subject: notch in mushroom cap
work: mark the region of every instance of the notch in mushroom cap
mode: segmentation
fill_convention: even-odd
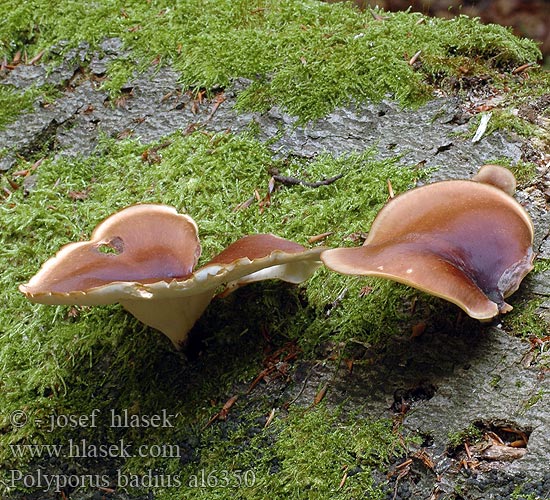
[[[201,252],[197,226],[189,216],[177,213],[174,208],[155,204],[144,204],[128,207],[108,217],[95,228],[89,241],[67,244],[52,258],[47,261],[36,275],[25,285],[20,285],[20,290],[30,299],[40,303],[51,304],[101,305],[113,303],[127,287],[126,283],[151,283],[162,280],[166,282],[190,276]]]
[[[530,217],[520,204],[502,189],[510,190],[509,176],[494,166],[486,166],[476,180],[455,180],[438,182],[413,189],[392,199],[378,214],[363,246],[358,248],[342,248],[322,252],[321,259],[330,269],[345,274],[383,277],[411,286],[454,303],[463,309],[469,316],[483,321],[487,321],[512,309],[503,299],[516,291],[522,280],[533,267],[533,227]],[[504,184],[499,180],[507,177],[508,181]],[[487,178],[498,181],[486,183]]]
[[[138,319],[167,335],[178,349],[185,341],[189,331],[211,301],[218,288],[228,284],[232,287],[258,280],[276,278],[295,283],[308,279],[321,264],[319,257],[322,247],[309,250],[293,242],[271,235],[253,235],[238,240],[200,269],[193,270],[201,253],[197,226],[189,216],[178,214],[174,208],[162,205],[144,204],[129,207],[109,217],[96,227],[89,241],[69,244],[62,247],[56,256],[47,261],[32,279],[18,288],[32,301],[45,304],[86,305],[104,305],[118,302]]]

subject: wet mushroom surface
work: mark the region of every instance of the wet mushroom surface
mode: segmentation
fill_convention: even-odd
[[[309,250],[298,244],[270,234],[260,234],[243,237],[229,246],[205,265],[194,271],[201,252],[197,226],[191,217],[178,213],[173,207],[153,204],[140,204],[123,209],[100,223],[92,233],[90,241],[65,245],[55,256],[46,262],[27,284],[20,285],[19,289],[31,301],[46,304],[104,305],[118,302],[142,322],[165,333],[178,349],[184,344],[189,331],[214,297],[218,288],[223,287],[229,293],[239,286],[251,282],[277,278],[292,283],[299,283],[309,278],[321,264],[319,258],[321,247]]]
[[[411,167],[417,172],[398,188],[396,169],[379,173],[371,161],[365,163],[371,185],[385,194],[385,182],[390,178],[398,193],[411,187],[426,166],[433,180],[469,179],[479,164],[497,162],[513,166],[520,188],[517,199],[526,206],[537,228],[534,249],[543,259],[549,259],[545,156],[531,134],[531,141],[504,130],[488,131],[477,144],[466,137],[481,108],[497,105],[491,126],[500,114],[505,87],[508,100],[534,121],[545,120],[544,96],[532,91],[536,68],[512,74],[511,69],[528,61],[507,60],[517,52],[476,36],[475,57],[485,75],[486,63],[525,86],[527,99],[508,93],[508,88],[474,72],[444,80],[461,92],[456,94],[448,89],[413,110],[393,101],[385,89],[380,101],[341,105],[317,121],[304,124],[279,104],[264,112],[236,111],[239,96],[264,87],[256,72],[247,78],[236,78],[230,86],[199,94],[183,85],[172,58],[150,54],[148,70],[127,79],[120,97],[99,86],[108,69],[130,65],[136,67],[120,37],[101,40],[101,48],[83,43],[65,53],[62,67],[53,70],[22,52],[21,63],[1,70],[0,78],[22,90],[45,78],[64,94],[53,101],[46,99],[0,132],[0,139],[9,149],[0,155],[0,170],[6,171],[3,195],[22,187],[2,202],[5,318],[2,325],[2,405],[8,411],[26,410],[32,420],[23,428],[1,426],[5,467],[17,468],[6,444],[44,441],[66,446],[69,438],[110,445],[129,438],[135,443],[176,443],[182,452],[173,459],[86,459],[53,457],[30,461],[31,473],[40,470],[58,478],[73,473],[116,478],[103,488],[64,488],[61,493],[42,490],[9,493],[8,498],[85,500],[107,496],[119,500],[189,496],[263,498],[267,487],[274,498],[288,498],[288,487],[316,478],[296,494],[311,495],[316,487],[334,499],[365,496],[365,490],[385,499],[546,497],[550,476],[543,466],[549,459],[548,306],[550,276],[540,258],[512,301],[514,311],[502,317],[502,325],[488,328],[472,321],[458,308],[383,279],[360,299],[369,317],[333,329],[311,342],[312,315],[307,321],[295,314],[311,298],[278,282],[242,288],[222,301],[214,301],[197,325],[200,341],[185,352],[174,350],[163,337],[142,326],[120,308],[43,307],[27,303],[17,290],[64,241],[79,241],[85,224],[122,206],[147,200],[181,207],[182,188],[195,191],[204,171],[208,185],[231,190],[248,162],[263,172],[275,162],[282,172],[312,182],[347,172],[344,162],[334,162],[334,158],[354,158],[372,147],[375,159],[397,158],[405,173]],[[530,433],[524,456],[511,462],[476,461],[475,437],[467,433],[482,421],[484,430],[511,429]],[[345,52],[366,42],[365,25],[386,29],[391,19],[371,16],[352,35],[333,36],[330,23],[304,31],[302,18],[288,23],[302,41],[317,33],[333,54],[343,40]],[[154,1],[149,14],[136,21],[133,10],[117,8],[108,36],[117,36],[117,27],[133,39],[149,41],[149,21],[163,23],[163,37],[169,32],[173,9],[159,11]],[[323,270],[326,303],[315,310],[315,318],[332,325],[360,291],[353,276],[334,292],[334,278]],[[136,416],[181,412],[174,429],[108,428],[107,416],[111,410]],[[196,488],[190,480],[242,467],[248,480],[255,475],[256,487],[239,488]],[[31,417],[88,416],[100,406],[99,429],[36,429]],[[184,483],[180,489],[138,487],[129,491],[116,483],[117,474],[123,478],[168,479],[175,470]],[[261,199],[269,179],[266,174],[220,208],[210,190],[208,205],[215,206],[218,215],[253,196],[257,188]],[[308,236],[333,231],[337,216],[332,211],[329,227],[321,227],[315,201],[323,192],[291,190],[300,194],[294,205],[310,209],[320,224]],[[373,197],[358,196],[349,173],[334,186],[338,196],[351,191],[344,213],[351,220],[358,199],[362,205]],[[232,141],[230,138],[254,130],[259,142],[269,144],[270,156],[248,154],[245,141]],[[309,82],[309,72],[318,67],[317,51],[290,59]],[[285,222],[283,227],[292,227],[280,205],[284,192],[272,193],[273,206],[262,217]],[[430,41],[435,39],[432,20],[422,17],[412,30],[425,30]],[[233,42],[229,46],[210,44],[214,32],[202,38],[219,54],[221,49],[257,47]],[[117,238],[104,243],[99,251],[114,255],[122,249]],[[344,243],[350,231],[360,231],[347,222],[330,247]],[[419,47],[395,51],[402,68]],[[334,102],[333,94],[319,87],[314,94],[322,102]],[[251,12],[244,27],[264,18],[268,9]],[[312,97],[290,79],[301,104]],[[150,44],[152,51],[162,46],[173,55],[179,52],[174,43]],[[198,48],[194,67],[211,60]],[[388,74],[380,59],[365,66]],[[525,176],[525,162],[534,162],[539,171]],[[223,182],[217,180],[211,159],[224,172]],[[67,162],[65,169],[52,169],[51,159]],[[352,73],[344,70],[333,81],[338,85]],[[427,323],[411,334],[410,321]],[[197,171],[186,171],[188,157],[197,164]],[[415,64],[427,66],[424,51]],[[50,235],[57,235],[52,246],[43,243]],[[300,332],[288,338],[288,324]],[[245,217],[254,219],[255,201]],[[378,317],[379,335],[371,337]],[[223,12],[215,2],[215,20]],[[63,41],[51,51],[66,50]],[[269,33],[274,40],[279,36],[279,28]],[[401,453],[403,438],[409,447]]]
[[[513,183],[503,167],[492,165],[484,168],[476,181],[460,180],[443,181],[416,188],[392,199],[378,214],[362,247],[327,250],[322,255],[323,262],[332,270],[346,274],[383,277],[394,280],[448,300],[462,308],[469,316],[486,322],[512,308],[503,300],[517,290],[521,281],[533,267],[534,252],[532,248],[534,233],[532,221],[523,207],[508,194],[493,184],[499,184],[507,190]],[[484,180],[490,177],[491,185]]]

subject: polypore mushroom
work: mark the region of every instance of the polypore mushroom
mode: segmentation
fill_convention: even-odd
[[[94,229],[90,241],[67,244],[54,257],[49,259],[29,282],[19,288],[31,301],[44,304],[87,305],[104,305],[118,302],[142,322],[165,333],[178,349],[185,341],[189,331],[208,305],[220,287],[227,286],[229,291],[240,285],[259,280],[275,278],[294,283],[299,283],[309,278],[321,264],[318,257],[323,248],[307,249],[298,244],[270,234],[251,235],[238,240],[201,268],[193,271],[201,252],[196,223],[188,216],[179,214],[171,207],[152,204],[130,206],[107,218]]]
[[[373,276],[391,279],[453,302],[474,318],[487,321],[512,309],[503,299],[518,289],[521,281],[533,267],[533,226],[528,214],[518,202],[498,186],[509,189],[511,179],[497,166],[485,166],[475,180],[454,180],[438,182],[413,189],[393,199],[377,214],[363,247],[331,249],[322,253],[321,259],[331,269],[343,274]],[[486,183],[484,179],[491,179],[492,183]]]
[[[476,175],[472,176],[473,181],[481,182],[486,184],[490,184],[502,190],[511,196],[513,196],[516,190],[517,182],[512,172],[506,168],[498,165],[488,164],[481,167]]]

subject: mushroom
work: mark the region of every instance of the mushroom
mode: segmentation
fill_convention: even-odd
[[[319,257],[322,248],[307,249],[298,244],[270,234],[250,235],[236,241],[201,268],[194,270],[201,252],[197,225],[189,216],[180,214],[172,207],[153,204],[141,204],[126,208],[104,220],[94,230],[89,241],[67,244],[52,258],[45,262],[37,274],[26,285],[20,285],[19,289],[30,301],[45,304],[84,305],[102,305],[119,303],[139,320],[167,335],[178,349],[184,344],[189,331],[220,288],[226,288],[227,293],[244,284],[259,280],[276,278],[293,283],[299,283],[309,278],[321,264]]]
[[[513,196],[516,190],[517,182],[512,172],[506,168],[498,165],[490,164],[486,164],[480,168],[477,174],[471,178],[472,180],[495,186],[511,196]]]
[[[470,316],[486,322],[513,308],[503,300],[516,291],[522,280],[533,267],[534,254],[532,248],[534,231],[530,217],[520,204],[508,194],[513,174],[504,172],[502,167],[487,164],[473,180],[453,180],[438,182],[413,189],[392,199],[378,214],[362,247],[333,249],[322,252],[321,259],[328,268],[343,274],[373,276],[391,279],[447,300],[459,306]]]

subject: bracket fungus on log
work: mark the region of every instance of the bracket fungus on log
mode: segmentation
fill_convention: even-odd
[[[19,289],[32,302],[60,305],[103,305],[119,303],[139,320],[167,335],[178,349],[185,343],[189,331],[222,286],[229,292],[237,287],[255,281],[276,278],[293,283],[299,283],[309,278],[321,264],[319,256],[323,248],[307,249],[297,243],[269,234],[258,234],[246,236],[233,243],[201,268],[194,270],[201,252],[197,226],[191,217],[178,213],[174,208],[164,205],[142,204],[128,207],[108,217],[95,228],[89,241],[68,244],[62,247],[54,257],[45,262],[37,274],[26,285],[20,285]]]
[[[447,180],[415,188],[392,199],[378,214],[362,247],[333,249],[322,252],[321,259],[327,267],[341,274],[373,276],[390,279],[416,288],[454,303],[472,317],[482,321],[488,321],[513,308],[503,300],[516,291],[522,280],[533,267],[534,254],[532,249],[534,230],[530,217],[520,204],[510,195],[515,187],[514,175],[503,167],[486,164],[472,180]]]

